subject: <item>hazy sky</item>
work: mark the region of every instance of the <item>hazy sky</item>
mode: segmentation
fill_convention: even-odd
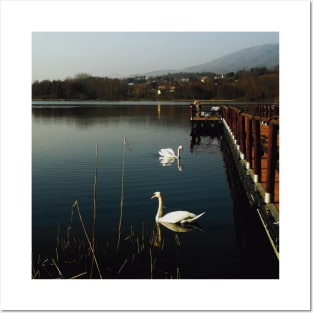
[[[180,70],[186,67],[208,62],[225,55],[248,47],[270,43],[279,43],[279,32],[274,32],[32,32],[32,80],[57,79],[64,79],[68,77],[74,77],[75,74],[83,72],[95,76],[109,76],[117,74],[125,76],[135,74],[142,74],[157,70],[176,69]]]

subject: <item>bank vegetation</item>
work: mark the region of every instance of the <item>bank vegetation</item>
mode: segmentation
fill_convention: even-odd
[[[188,100],[192,99],[209,100],[264,101],[279,101],[279,67],[270,70],[264,67],[238,71],[224,74],[208,73],[171,73],[164,75],[153,77],[139,76],[124,78],[123,79],[103,77],[95,77],[85,73],[79,73],[73,78],[68,78],[64,80],[52,80],[34,81],[32,85],[32,96],[33,100],[141,100]]]

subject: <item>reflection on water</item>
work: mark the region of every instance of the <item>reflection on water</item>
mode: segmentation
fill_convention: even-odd
[[[180,171],[184,170],[183,169],[183,165],[181,163],[180,158],[176,159],[176,158],[163,157],[159,157],[160,164],[163,166],[171,166],[176,163],[177,165],[177,169]]]
[[[190,135],[189,105],[134,105],[113,105],[95,107],[33,108],[32,113],[32,253],[41,278],[56,278],[58,273],[52,259],[56,262],[66,278],[89,271],[91,262],[90,253],[77,213],[70,219],[73,204],[77,199],[87,233],[92,234],[94,200],[95,146],[98,141],[98,159],[96,197],[95,252],[103,278],[278,278],[278,267],[268,248],[266,236],[251,211],[245,205],[237,180],[225,155],[223,134],[201,135],[194,143]],[[155,205],[151,204],[150,195],[156,190],[161,191],[166,199],[164,205],[168,211],[184,210],[194,212],[207,212],[201,219],[199,228],[188,228],[177,225],[155,224]],[[162,147],[176,147],[180,144],[186,148],[178,160],[160,160],[158,152]],[[97,272],[93,270],[93,278],[97,278]],[[124,136],[128,140],[125,146]]]
[[[161,224],[168,229],[169,229],[174,232],[189,232],[196,229],[200,230],[201,228],[195,224],[185,224],[185,225],[169,223],[165,222],[160,222],[160,224]]]
[[[32,113],[33,117],[44,122],[51,122],[56,121],[61,122],[65,122],[69,124],[74,124],[78,127],[92,127],[103,122],[112,123],[120,122],[125,119],[142,120],[151,123],[157,123],[158,120],[163,120],[168,124],[176,123],[177,120],[186,122],[186,113],[189,114],[189,106],[162,106],[158,105],[150,106],[145,106],[143,110],[141,105],[133,105],[131,106],[127,105],[119,106],[113,105],[109,106],[89,107],[80,106],[78,107],[49,107],[33,108]]]
[[[277,258],[273,257],[274,253],[267,241],[263,239],[260,235],[264,230],[256,213],[249,205],[245,192],[240,182],[235,166],[232,161],[231,153],[225,141],[223,141],[221,148],[223,153],[223,157],[226,165],[226,173],[233,201],[233,208],[236,242],[242,260],[246,267],[248,272],[252,272],[256,270],[255,266],[258,264],[263,264],[258,270],[261,277],[264,275],[266,278],[271,272],[274,278],[279,278],[278,270],[279,266]]]
[[[201,227],[194,224],[185,225],[169,223],[165,222],[156,222],[155,226],[156,230],[156,234],[154,238],[153,239],[153,245],[157,247],[163,246],[164,244],[164,242],[162,242],[162,238],[161,225],[165,227],[173,232],[180,233],[184,233],[189,232],[195,230],[202,230],[202,228]]]

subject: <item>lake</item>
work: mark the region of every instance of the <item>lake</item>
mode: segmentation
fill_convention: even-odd
[[[171,278],[192,279],[232,279],[279,278],[279,268],[278,263],[256,213],[249,206],[227,156],[227,149],[222,132],[201,136],[197,142],[192,142],[190,137],[189,106],[188,102],[167,103],[145,102],[43,102],[35,101],[32,108],[32,234],[33,278],[53,278],[62,277],[126,279],[152,278],[161,279]],[[196,214],[205,213],[194,228],[171,229],[154,221],[159,201],[150,197],[158,190],[163,194],[164,207],[163,213],[179,210],[187,210]],[[158,149],[170,147],[176,151],[179,145],[183,146],[180,160],[175,160],[171,163],[165,163],[159,160]],[[94,240],[94,251],[89,245]],[[93,251],[97,260],[92,259]]]

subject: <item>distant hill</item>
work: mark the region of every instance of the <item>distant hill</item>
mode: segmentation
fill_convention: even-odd
[[[270,69],[279,64],[279,44],[266,44],[264,45],[256,46],[237,51],[238,52],[231,53],[216,59],[207,63],[191,66],[178,70],[161,70],[153,72],[146,73],[145,75],[149,77],[165,75],[169,73],[186,72],[210,72],[223,74],[230,72],[235,72],[244,69],[249,70],[250,68],[261,67],[266,67]]]
[[[248,69],[256,67],[263,67],[272,68],[279,64],[279,44],[268,44],[264,45],[252,47],[235,52],[224,56],[207,63],[202,64],[188,67],[181,71],[188,72],[206,72],[225,73],[234,71],[235,72],[242,69]]]
[[[182,70],[166,69],[168,70],[161,70],[149,72],[144,74],[145,76],[149,77],[153,77],[166,75],[170,73],[175,73],[182,72]]]

